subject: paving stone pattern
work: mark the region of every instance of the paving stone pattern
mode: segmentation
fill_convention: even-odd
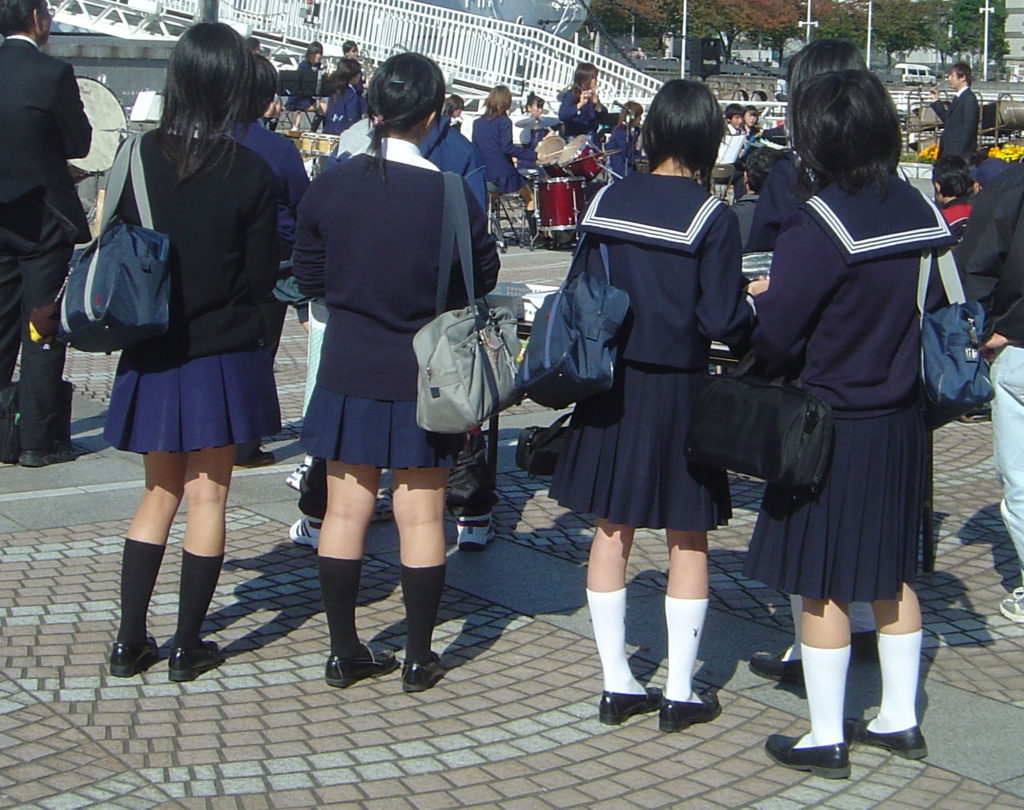
[[[170,684],[163,661],[136,679],[110,678],[104,663],[116,630],[121,543],[127,522],[72,514],[57,528],[0,535],[0,807],[63,808],[231,807],[502,808],[749,807],[764,810],[817,807],[851,810],[875,807],[1024,808],[1024,740],[989,737],[961,741],[1009,764],[1001,776],[963,772],[953,757],[911,762],[855,747],[852,779],[832,782],[772,766],[762,749],[769,732],[802,733],[807,727],[801,691],[774,689],[746,673],[742,659],[702,661],[697,679],[719,689],[724,712],[717,721],[679,734],[660,734],[651,715],[611,728],[595,719],[601,672],[583,609],[544,614],[518,610],[480,596],[487,588],[446,589],[434,643],[451,671],[437,687],[421,695],[402,694],[397,675],[336,691],[321,680],[328,643],[312,550],[288,542],[287,522],[235,504],[228,514],[229,553],[205,629],[229,657],[224,665],[191,683]],[[995,609],[1018,570],[998,514],[998,489],[991,470],[990,426],[954,424],[936,434],[935,486],[938,570],[919,581],[926,622],[925,731],[959,706],[939,699],[939,692],[986,700],[1010,720],[1024,715],[1024,627],[1003,619]],[[790,626],[788,598],[742,576],[743,556],[763,489],[757,481],[732,478],[735,518],[711,540],[712,616],[764,631],[765,649],[784,640]],[[545,481],[510,471],[500,474],[496,543],[573,570],[585,564],[593,523],[549,500]],[[357,620],[364,640],[399,651],[404,640],[404,614],[392,543],[369,544]],[[286,427],[271,445],[289,444],[289,460],[297,460],[305,358],[304,335],[289,321],[276,366]],[[663,539],[646,530],[639,535],[630,569],[631,600],[656,604],[666,584]],[[174,628],[180,555],[173,547],[166,557],[151,609],[150,632],[166,647]],[[67,370],[82,401],[106,402],[117,357],[71,354]],[[641,679],[663,683],[665,662],[657,647],[631,644],[634,668]],[[509,254],[511,280],[536,280],[563,263],[547,255],[548,269],[536,270],[534,257]],[[526,402],[516,412],[542,422],[552,417]],[[273,475],[262,485],[279,500],[283,476]],[[171,544],[180,542],[183,522],[175,524]],[[531,577],[531,571],[516,569],[508,577]],[[126,464],[126,481],[138,472]]]

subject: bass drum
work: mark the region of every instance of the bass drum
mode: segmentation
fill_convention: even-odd
[[[115,94],[99,81],[85,77],[76,77],[85,114],[92,128],[91,148],[86,156],[68,161],[70,165],[85,175],[100,174],[108,170],[113,164],[115,156],[126,130],[126,118],[124,110]]]
[[[539,179],[537,186],[537,195],[538,205],[537,222],[539,230],[549,232],[575,230],[578,217],[584,211],[584,191],[586,179],[574,177]]]
[[[566,177],[566,172],[559,166],[558,159],[565,147],[565,141],[557,135],[549,135],[540,141],[535,148],[537,166],[543,169],[547,177]]]

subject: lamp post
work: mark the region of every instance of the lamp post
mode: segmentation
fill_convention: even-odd
[[[984,5],[979,9],[979,13],[984,15],[984,34],[983,57],[983,81],[988,81],[989,45],[989,32],[990,16],[996,9],[984,0]]]
[[[806,27],[805,39],[805,43],[809,43],[811,36],[811,29],[818,26],[818,22],[812,20],[811,16],[812,0],[807,0],[807,17],[805,21],[799,21],[798,25],[802,27]]]
[[[200,0],[198,7],[198,22],[218,22],[218,4],[217,0]]]
[[[686,78],[687,49],[688,29],[688,0],[684,0],[683,4],[682,27],[681,35],[682,39],[681,48],[680,52],[681,56],[680,60],[681,64],[681,78]]]
[[[868,6],[867,27],[866,54],[866,66],[869,70],[871,66],[872,40],[873,10],[873,0],[869,0]]]

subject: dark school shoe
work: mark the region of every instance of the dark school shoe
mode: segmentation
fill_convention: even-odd
[[[415,663],[405,662],[402,671],[402,687],[404,692],[421,692],[431,688],[444,677],[446,670],[436,653],[431,652],[429,661],[422,663]]]
[[[800,771],[808,771],[815,775],[830,779],[841,779],[850,777],[850,770],[848,746],[845,742],[829,745],[804,748],[794,748],[801,738],[772,734],[768,738],[765,744],[765,751],[771,759],[781,766]]]
[[[336,688],[346,688],[364,679],[381,677],[394,671],[398,666],[398,661],[394,654],[388,651],[375,651],[367,647],[367,656],[356,658],[348,659],[333,655],[329,657],[326,663],[324,677],[327,684]]]
[[[169,661],[169,680],[173,682],[185,682],[195,680],[199,675],[216,667],[224,660],[215,642],[209,641],[203,641],[201,646],[192,650],[186,650],[180,647],[173,648]]]
[[[659,709],[659,730],[663,732],[677,732],[685,729],[692,725],[709,722],[717,718],[721,713],[721,705],[714,690],[709,689],[697,694],[701,703],[663,700]]]
[[[663,698],[661,690],[654,687],[648,687],[644,694],[636,694],[609,692],[603,692],[599,705],[599,720],[602,724],[611,725],[619,725],[631,716],[653,712],[659,709]]]
[[[918,725],[901,731],[886,733],[875,732],[868,729],[864,721],[856,719],[845,719],[844,724],[844,736],[849,741],[881,749],[887,751],[905,759],[921,759],[927,756],[927,744]]]
[[[153,638],[147,637],[145,643],[135,648],[120,642],[114,642],[109,658],[109,671],[112,676],[122,678],[128,678],[146,670],[156,662],[159,657],[156,643]]]

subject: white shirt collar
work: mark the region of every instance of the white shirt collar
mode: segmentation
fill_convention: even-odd
[[[962,95],[969,89],[969,85],[966,85],[960,89],[956,94],[957,98],[958,97]]]
[[[14,40],[20,40],[28,42],[32,44],[38,51],[39,45],[32,38],[26,35],[18,34],[13,34],[5,38],[9,41]]]
[[[408,141],[394,138],[385,138],[383,142],[383,154],[386,160],[435,171],[440,171],[434,164],[422,157],[418,146]]]

